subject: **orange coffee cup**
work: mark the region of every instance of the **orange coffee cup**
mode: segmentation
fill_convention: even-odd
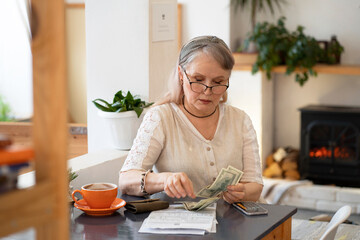
[[[85,185],[81,187],[81,190],[74,190],[72,193],[72,197],[74,201],[80,205],[84,205],[80,203],[79,203],[77,199],[74,197],[75,193],[80,193],[87,204],[90,208],[99,209],[104,209],[109,208],[116,198],[118,191],[117,185],[110,183],[91,183]]]

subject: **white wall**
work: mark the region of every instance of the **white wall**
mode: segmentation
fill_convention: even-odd
[[[194,37],[202,35],[215,35],[224,40],[228,44],[230,44],[230,0],[195,0],[178,0],[178,4],[182,4],[182,38],[183,44],[189,40]]]
[[[151,42],[150,15],[151,2],[164,2],[173,3],[176,10],[176,0],[158,0],[138,1],[116,0],[100,1],[102,0],[87,0],[85,13],[86,17],[87,81],[88,132],[88,148],[89,152],[112,147],[110,134],[109,130],[102,119],[97,115],[97,110],[91,101],[97,98],[102,98],[109,101],[112,101],[114,94],[119,90],[129,91],[147,101],[154,101],[160,95],[164,93],[164,87],[167,86],[167,80],[174,65],[176,59],[177,45],[176,34],[174,40],[155,42]]]
[[[228,103],[231,105],[241,109],[245,111],[249,115],[251,119],[257,135],[258,142],[261,143],[262,137],[262,104],[261,87],[262,82],[261,75],[262,74],[258,73],[256,75],[252,76],[250,72],[242,71],[233,71],[230,80],[230,86],[228,90]],[[259,94],[254,94],[256,92]],[[251,82],[248,80],[251,79]]]
[[[109,0],[105,2],[97,0],[87,0],[85,12],[86,18],[87,82],[88,134],[88,151],[91,152],[98,149],[107,148],[111,145],[111,136],[102,119],[97,114],[97,110],[91,101],[95,99],[101,98],[111,102],[115,93],[119,90],[131,91],[134,94],[140,95],[148,100],[148,71],[149,47],[147,37],[144,35],[149,31],[148,24],[148,8],[142,2],[138,1]],[[135,10],[138,12],[134,15]]]

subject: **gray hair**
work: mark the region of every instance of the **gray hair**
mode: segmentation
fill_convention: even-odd
[[[182,47],[179,56],[178,60],[172,74],[169,79],[169,91],[164,98],[159,101],[154,105],[158,105],[171,102],[181,104],[182,98],[184,95],[183,89],[179,78],[178,65],[184,68],[193,61],[195,57],[202,53],[205,53],[213,57],[220,65],[224,70],[229,70],[231,71],[234,65],[234,59],[231,51],[224,41],[219,38],[215,36],[200,36],[192,39]],[[225,92],[221,101],[222,102],[227,102],[227,92]]]

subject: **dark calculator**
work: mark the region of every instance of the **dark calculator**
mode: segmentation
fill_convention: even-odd
[[[255,202],[245,201],[241,201],[243,202],[236,202],[232,204],[234,207],[247,215],[264,215],[268,214],[268,210],[261,206]]]

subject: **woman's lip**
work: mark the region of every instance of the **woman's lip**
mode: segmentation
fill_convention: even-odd
[[[210,101],[212,100],[201,99],[199,100],[206,103],[212,102]]]

